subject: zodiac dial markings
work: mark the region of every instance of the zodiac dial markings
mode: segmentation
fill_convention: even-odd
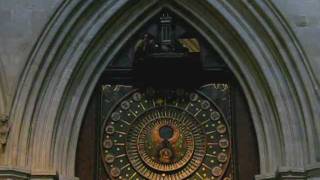
[[[101,141],[101,154],[103,163],[106,171],[111,179],[161,179],[166,180],[189,179],[224,179],[229,178],[227,171],[230,166],[231,152],[230,132],[228,124],[218,107],[202,94],[196,91],[189,92],[185,90],[170,90],[162,91],[148,88],[146,91],[140,90],[136,90],[130,93],[119,102],[111,111],[109,116],[105,119]]]

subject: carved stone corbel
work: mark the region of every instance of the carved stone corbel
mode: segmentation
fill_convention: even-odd
[[[0,117],[0,147],[1,151],[3,151],[5,146],[7,142],[7,139],[10,129],[8,121],[8,116],[6,115],[1,114]]]

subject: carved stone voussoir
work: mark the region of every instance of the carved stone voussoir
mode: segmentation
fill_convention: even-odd
[[[10,129],[8,121],[8,116],[6,115],[2,115],[1,113],[0,118],[0,146],[1,150],[3,150],[5,145],[6,145],[7,141],[7,139],[9,132]]]

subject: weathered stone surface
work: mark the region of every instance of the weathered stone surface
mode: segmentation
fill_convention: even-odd
[[[21,73],[30,52],[45,25],[58,6],[61,0],[52,0],[48,1],[38,0],[0,0],[0,43],[1,41],[0,50],[0,100],[4,105],[0,105],[0,113],[7,113],[10,109],[11,103],[14,97],[16,88],[18,84]]]
[[[319,34],[320,34],[320,0],[308,0],[304,1],[298,0],[273,0],[273,1],[281,12],[286,18],[291,27],[298,38],[305,52],[308,57],[308,62],[313,70],[309,73],[313,73],[316,75],[318,86],[319,86],[320,82],[320,76],[318,75],[320,71],[320,43],[319,45],[320,38]],[[319,87],[317,87],[316,87],[319,94],[320,92]]]

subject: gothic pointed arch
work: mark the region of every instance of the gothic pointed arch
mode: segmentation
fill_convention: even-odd
[[[75,156],[79,131],[87,104],[95,86],[104,69],[119,50],[126,42],[146,21],[163,8],[167,8],[174,12],[195,28],[221,55],[241,85],[249,105],[257,136],[259,151],[261,173],[257,178],[264,179],[275,178],[279,171],[281,176],[294,175],[304,177],[318,168],[319,151],[317,147],[320,128],[317,122],[319,102],[319,96],[313,88],[315,83],[313,74],[308,73],[310,68],[305,56],[293,34],[270,1],[189,1],[185,0],[165,1],[148,0],[134,1],[63,1],[47,25],[32,52],[22,74],[9,119],[12,127],[5,153],[5,165],[13,167],[24,176],[53,176],[58,173],[60,177],[74,178]]]

